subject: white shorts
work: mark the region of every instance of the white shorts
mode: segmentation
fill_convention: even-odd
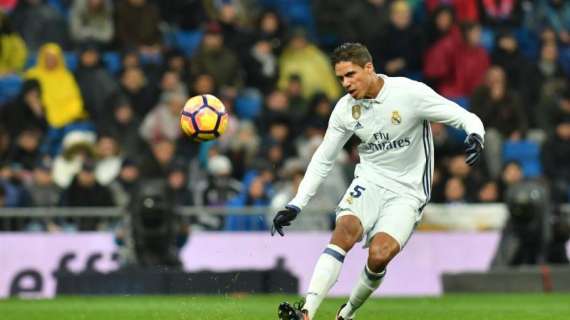
[[[421,205],[420,201],[411,197],[399,195],[360,177],[354,179],[341,200],[337,208],[336,219],[346,215],[354,215],[359,219],[366,235],[366,240],[364,247],[368,246],[373,236],[380,232],[386,233],[398,241],[401,250],[404,247],[421,218],[421,214],[420,209]]]

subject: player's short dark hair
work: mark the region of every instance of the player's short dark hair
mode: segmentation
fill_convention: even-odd
[[[333,67],[338,63],[343,62],[351,62],[358,65],[362,67],[367,63],[372,62],[372,57],[366,46],[360,43],[343,43],[334,50],[332,55],[331,60]]]

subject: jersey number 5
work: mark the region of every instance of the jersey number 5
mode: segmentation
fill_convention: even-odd
[[[363,191],[366,189],[362,186],[356,185],[353,190],[350,194],[353,198],[357,198],[361,196]]]

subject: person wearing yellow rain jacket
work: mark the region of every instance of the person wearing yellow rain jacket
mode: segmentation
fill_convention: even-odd
[[[37,64],[25,73],[25,77],[39,80],[41,88],[41,99],[45,109],[46,119],[50,127],[57,129],[63,128],[72,123],[83,120],[87,118],[79,88],[73,75],[66,67],[62,51],[59,45],[52,43],[46,43],[40,49],[38,55]]]

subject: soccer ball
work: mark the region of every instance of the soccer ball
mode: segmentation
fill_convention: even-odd
[[[227,129],[229,116],[222,102],[216,97],[212,95],[207,94],[203,95],[195,96],[186,101],[181,113],[180,126],[183,133],[198,142],[206,141],[215,139],[222,135]]]

